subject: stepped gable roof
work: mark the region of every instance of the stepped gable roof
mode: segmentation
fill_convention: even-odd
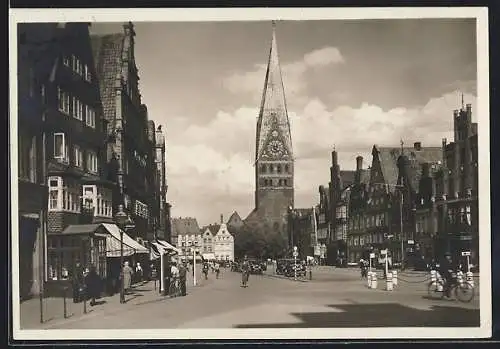
[[[408,158],[408,167],[407,169],[411,186],[415,190],[418,188],[418,184],[421,176],[421,165],[424,163],[428,163],[432,165],[440,165],[442,160],[442,147],[421,147],[419,151],[412,147],[403,147],[403,154]],[[381,167],[385,181],[389,186],[389,191],[394,191],[398,178],[398,170],[397,161],[401,153],[401,147],[376,147],[379,156]]]
[[[121,83],[121,73],[125,34],[123,33],[116,33],[107,35],[97,36],[95,35],[91,36],[91,40],[96,70],[99,80],[104,115],[106,119],[111,120],[114,118],[116,105],[115,106],[116,88],[117,81]]]
[[[200,234],[200,228],[196,219],[197,218],[188,217],[186,218],[172,218],[172,236],[185,235],[196,235]]]

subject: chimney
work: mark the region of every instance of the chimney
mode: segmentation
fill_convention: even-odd
[[[415,142],[414,144],[414,148],[416,151],[420,151],[422,146],[421,147],[421,142]]]
[[[358,171],[362,170],[363,164],[362,166],[363,161],[363,157],[361,156],[357,156],[356,159],[356,171]]]

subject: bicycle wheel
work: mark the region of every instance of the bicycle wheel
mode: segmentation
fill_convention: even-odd
[[[444,287],[445,286],[441,284],[442,290],[440,290],[438,289],[439,283],[438,281],[434,282],[430,282],[428,285],[428,295],[429,297],[435,299],[433,298],[442,299],[444,296],[444,291],[443,293]]]
[[[467,282],[465,282],[458,285],[455,288],[455,297],[460,301],[466,303],[470,302],[474,297],[474,288]]]

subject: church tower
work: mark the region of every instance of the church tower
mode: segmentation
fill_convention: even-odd
[[[266,232],[277,232],[286,237],[286,225],[288,208],[294,206],[294,164],[290,126],[287,111],[284,89],[279,61],[275,29],[275,25],[273,21],[273,32],[260,110],[257,123],[256,134],[255,183],[255,208],[246,220],[248,224],[253,223],[263,227]]]

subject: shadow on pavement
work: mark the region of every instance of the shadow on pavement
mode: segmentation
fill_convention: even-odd
[[[409,307],[396,303],[380,303],[376,304],[351,304],[327,305],[337,310],[333,312],[301,313],[292,313],[301,323],[277,324],[242,324],[234,326],[236,328],[318,328],[375,327],[479,327],[480,325],[479,310],[445,306],[432,306],[430,310],[421,310]]]

